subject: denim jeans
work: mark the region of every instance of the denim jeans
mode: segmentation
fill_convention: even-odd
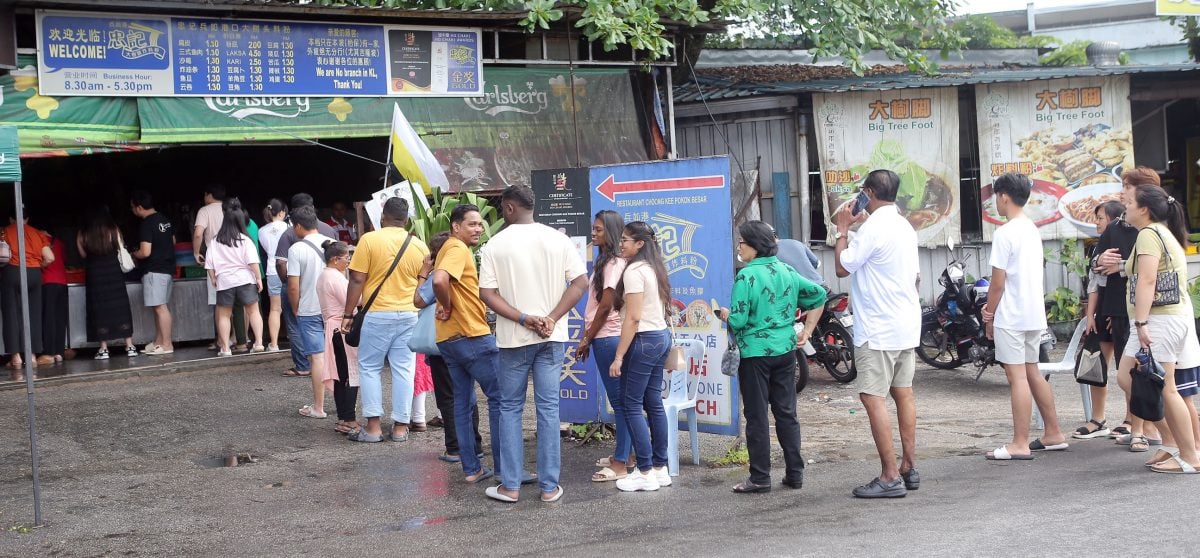
[[[500,462],[500,395],[498,379],[499,354],[494,335],[479,336],[438,343],[438,348],[449,370],[454,392],[454,425],[456,432],[463,434],[457,438],[460,459],[465,475],[469,476],[480,472],[482,466],[477,455],[479,451],[475,438],[471,433],[473,429],[471,408],[475,405],[475,383],[479,384],[488,400],[489,425],[493,463],[498,468]]]
[[[545,493],[557,490],[561,466],[559,416],[560,379],[564,363],[565,344],[561,342],[545,342],[514,348],[500,349],[500,399],[501,482],[506,490],[519,490],[524,473],[524,448],[522,432],[522,419],[530,373],[532,373],[537,420],[537,466],[540,489]]]
[[[671,337],[667,329],[659,331],[637,333],[625,357],[620,378],[620,388],[624,403],[624,413],[633,447],[638,459],[637,468],[644,473],[654,468],[667,465],[667,436],[678,433],[668,433],[667,421],[662,400],[662,386],[665,360],[671,345]]]
[[[620,378],[614,378],[609,375],[609,369],[614,359],[619,342],[619,336],[595,338],[591,343],[592,353],[605,391],[612,407],[615,420],[615,446],[613,457],[616,461],[627,462],[631,447],[627,424],[624,417],[624,407],[620,389]]]
[[[289,297],[285,295],[281,297],[281,303],[282,315],[285,323],[287,335],[290,342],[290,352],[293,363],[293,369],[299,372],[308,372],[311,368],[309,358],[302,352],[302,341],[299,326],[298,319],[293,312],[289,301]]]
[[[392,420],[397,423],[406,424],[410,422],[411,408],[414,395],[415,355],[407,345],[417,321],[417,313],[412,311],[366,312],[358,351],[362,406],[362,415],[367,418],[379,417],[383,415],[381,373],[386,358],[392,375]]]

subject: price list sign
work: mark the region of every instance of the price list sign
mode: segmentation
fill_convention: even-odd
[[[37,15],[40,60],[39,75],[43,95],[161,96],[466,96],[482,94],[481,35],[478,29],[410,27],[340,23],[111,15],[40,11]]]

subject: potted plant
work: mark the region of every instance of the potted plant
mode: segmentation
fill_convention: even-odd
[[[1067,286],[1060,287],[1046,295],[1047,319],[1051,331],[1060,339],[1070,339],[1082,315],[1084,304],[1080,292],[1086,292],[1086,283],[1090,261],[1084,252],[1079,240],[1074,238],[1063,239],[1060,249],[1056,253],[1047,247],[1044,252],[1045,261],[1061,264],[1068,273],[1068,277],[1074,275],[1080,279],[1081,288],[1079,292]]]
[[[450,230],[450,215],[454,208],[461,204],[471,204],[479,207],[485,226],[480,243],[472,248],[473,252],[477,252],[489,239],[503,228],[504,222],[497,209],[489,203],[487,199],[481,196],[467,192],[456,194],[444,194],[435,189],[427,198],[430,206],[427,208],[418,203],[414,209],[409,229],[411,233],[426,243],[439,233]],[[424,195],[414,188],[413,194],[414,198]]]

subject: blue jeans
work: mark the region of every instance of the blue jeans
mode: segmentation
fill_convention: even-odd
[[[609,369],[615,357],[619,342],[619,336],[596,338],[591,343],[591,348],[603,386],[613,410],[616,431],[613,458],[618,461],[627,462],[631,447],[628,428],[623,411],[624,407],[620,389],[620,378],[614,378],[609,375]]]
[[[561,342],[545,342],[521,347],[499,350],[500,372],[500,403],[501,479],[503,487],[508,490],[519,490],[524,473],[524,448],[522,432],[522,419],[530,373],[532,372],[537,420],[537,466],[540,488],[544,493],[557,490],[561,465],[559,418],[560,379],[564,364],[565,344]]]
[[[453,387],[454,399],[454,424],[456,433],[461,433],[457,438],[460,458],[464,473],[469,476],[479,473],[482,468],[475,445],[474,429],[471,410],[475,403],[475,382],[479,384],[488,400],[489,426],[493,463],[499,470],[500,456],[500,395],[498,379],[499,354],[494,335],[479,336],[438,343],[438,348],[448,368]]]
[[[671,338],[667,329],[659,331],[637,333],[626,355],[620,379],[620,389],[623,397],[625,417],[633,447],[638,457],[637,468],[644,473],[654,468],[667,465],[668,429],[666,416],[662,400],[662,386],[665,360],[671,345]]]
[[[406,424],[410,422],[412,401],[414,397],[415,355],[407,346],[417,320],[417,313],[412,311],[382,311],[366,313],[358,349],[359,367],[363,416],[367,418],[382,417],[382,388],[380,375],[386,358],[392,377],[392,418],[395,423]]]
[[[293,369],[299,372],[308,372],[311,368],[310,362],[308,357],[302,350],[302,340],[297,317],[293,313],[288,296],[285,295],[281,297],[281,303],[282,315],[284,320],[289,341],[290,341],[290,352],[293,362]]]

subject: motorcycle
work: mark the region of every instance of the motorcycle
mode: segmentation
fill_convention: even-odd
[[[797,372],[796,377],[796,392],[800,393],[807,385],[809,374],[809,361],[811,360],[823,366],[835,380],[841,383],[849,383],[856,378],[857,372],[853,356],[853,342],[850,330],[853,326],[853,315],[848,312],[849,302],[848,294],[842,293],[834,293],[830,291],[824,306],[824,310],[807,344],[801,349],[796,351]],[[803,331],[808,312],[798,310],[794,324],[794,328],[798,335]]]
[[[950,370],[969,363],[977,368],[976,381],[980,378],[986,368],[996,363],[994,342],[987,337],[981,312],[986,305],[990,283],[984,278],[968,285],[962,261],[956,257],[948,265],[937,281],[944,290],[937,298],[933,307],[923,308],[920,342],[917,348],[917,355],[923,362],[937,369]],[[1050,349],[1057,340],[1048,330],[1043,334],[1041,346],[1041,360],[1045,361]]]

